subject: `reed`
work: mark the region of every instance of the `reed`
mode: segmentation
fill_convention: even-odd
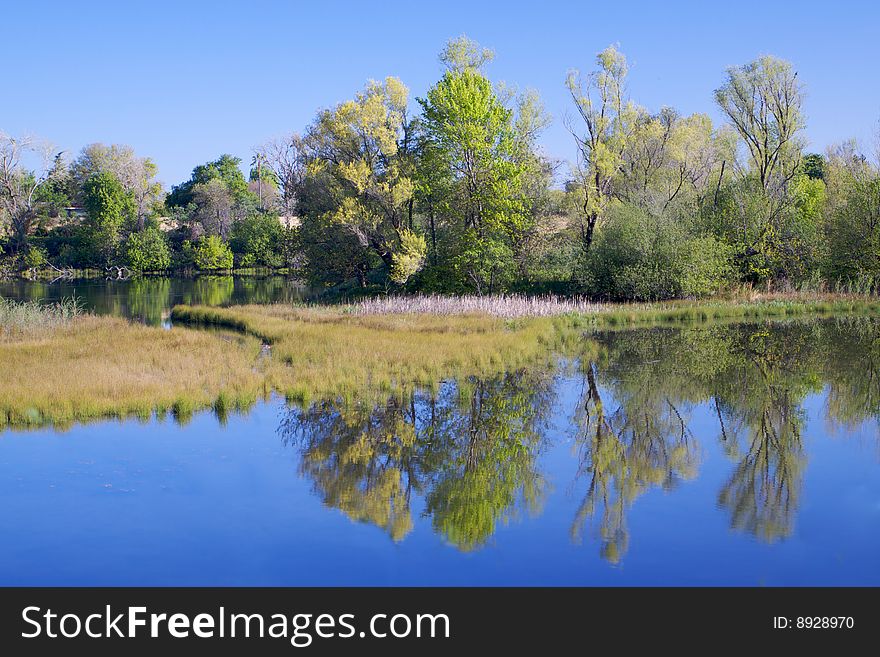
[[[52,329],[68,324],[82,314],[82,308],[78,301],[72,298],[51,304],[43,304],[35,301],[23,302],[16,302],[0,296],[0,340],[10,340]]]

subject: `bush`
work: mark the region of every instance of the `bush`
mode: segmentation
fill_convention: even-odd
[[[230,238],[230,247],[238,262],[241,267],[265,266],[270,267],[277,267],[281,265],[282,260],[279,253],[282,234],[282,227],[276,216],[264,214],[258,214],[238,221],[234,224]]]
[[[199,270],[212,270],[231,269],[233,266],[233,254],[228,245],[224,243],[220,237],[216,236],[211,236],[201,239],[192,250],[193,263]]]
[[[582,277],[582,284],[590,294],[613,299],[649,301],[684,297],[699,298],[714,293],[729,279],[731,254],[729,246],[710,235],[698,235],[684,223],[667,217],[656,217],[632,206],[620,205],[612,208],[587,257]]]
[[[155,228],[149,228],[141,232],[132,233],[126,240],[124,246],[125,259],[131,269],[137,271],[159,271],[168,269],[171,264],[171,254],[164,235],[161,231]]]
[[[32,245],[25,253],[23,257],[23,262],[26,268],[33,269],[38,269],[44,267],[48,261],[46,250]]]

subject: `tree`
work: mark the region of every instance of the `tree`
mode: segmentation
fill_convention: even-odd
[[[117,249],[124,229],[133,227],[136,217],[136,205],[131,195],[127,193],[118,179],[110,172],[98,172],[87,179],[82,190],[84,207],[87,213],[87,219],[84,225],[92,264],[110,265],[117,254]]]
[[[764,56],[744,66],[728,68],[726,83],[715,91],[715,101],[730,121],[745,144],[749,154],[749,163],[766,191],[783,186],[794,176],[800,164],[802,143],[799,135],[805,124],[802,111],[803,89],[790,63],[770,56]]]
[[[303,139],[297,134],[292,134],[287,136],[271,140],[260,147],[258,151],[265,166],[272,172],[279,195],[279,210],[282,215],[289,217],[295,216],[298,210],[297,202],[305,174],[305,163]]]
[[[867,283],[876,289],[880,282],[880,167],[871,163],[853,141],[830,147],[824,169],[824,179],[827,184],[827,196],[825,237],[828,247],[826,273],[833,280]]]
[[[134,271],[162,271],[168,269],[171,264],[171,257],[168,245],[163,233],[158,228],[148,228],[140,232],[132,232],[126,240],[123,247],[126,263]]]
[[[161,198],[163,193],[162,185],[154,179],[159,169],[151,159],[138,157],[131,146],[117,144],[107,145],[100,143],[93,143],[83,148],[80,154],[71,165],[71,176],[74,190],[79,190],[79,202],[84,203],[82,192],[88,179],[96,173],[108,173],[118,180],[126,192],[132,196],[136,209],[136,230],[143,230],[147,218]]]
[[[234,200],[229,188],[221,178],[212,178],[206,182],[196,184],[192,190],[192,216],[201,227],[204,235],[218,235],[225,240],[234,222]]]
[[[240,168],[241,159],[228,154],[223,154],[217,160],[195,167],[189,180],[173,187],[166,200],[167,206],[185,207],[194,200],[195,188],[199,185],[207,184],[214,180],[218,180],[224,184],[235,202],[241,202],[251,195],[248,189],[247,182]]]
[[[568,73],[567,86],[586,131],[582,133],[570,125],[570,129],[576,141],[579,159],[576,177],[580,184],[582,196],[582,215],[579,229],[583,252],[588,253],[593,241],[596,228],[613,196],[613,182],[620,169],[637,113],[636,109],[626,96],[625,81],[628,69],[625,56],[611,45],[596,56],[597,69],[584,77],[577,69]]]
[[[411,177],[412,164],[410,158],[411,125],[407,117],[408,90],[398,79],[390,77],[383,82],[371,81],[354,99],[320,113],[306,136],[310,175],[328,174],[331,185],[329,189],[334,198],[330,219],[352,233],[363,247],[369,249],[383,261],[393,282],[404,284],[423,264],[425,252],[424,239],[413,233],[412,215],[414,186]]]
[[[739,182],[729,189],[731,196],[728,208],[734,212],[729,221],[736,229],[730,236],[735,246],[743,274],[747,279],[760,280],[773,276],[786,276],[790,273],[779,269],[772,264],[780,261],[780,254],[790,236],[792,226],[789,220],[796,217],[791,211],[794,204],[793,181],[801,171],[802,130],[805,124],[802,111],[803,89],[790,63],[768,56],[764,56],[746,65],[728,69],[726,83],[715,92],[716,101],[745,145],[747,156],[745,162],[738,166]]]
[[[282,236],[282,227],[276,216],[261,213],[238,221],[232,227],[229,244],[233,253],[238,256],[238,263],[240,267],[262,266],[273,267],[280,266],[279,247]]]
[[[212,235],[204,238],[198,242],[192,250],[192,257],[194,265],[201,270],[227,270],[233,268],[233,253],[225,243],[217,235]]]
[[[0,130],[0,214],[0,218],[9,223],[12,251],[16,252],[26,246],[32,227],[40,206],[38,190],[49,181],[57,170],[53,168],[53,147],[47,142],[27,136],[18,139]]]
[[[461,35],[448,41],[439,56],[440,61],[449,72],[461,72],[466,70],[481,71],[484,66],[494,60],[495,54],[493,50],[483,47],[478,43],[465,35]]]
[[[529,204],[524,192],[524,179],[533,161],[526,157],[531,142],[527,127],[534,127],[536,132],[541,122],[524,119],[522,132],[517,133],[514,112],[503,104],[487,79],[472,66],[451,67],[420,102],[424,113],[425,153],[430,157],[431,169],[419,184],[428,207],[432,245],[442,242],[435,246],[435,257],[440,267],[449,272],[454,286],[482,293],[505,289],[515,271],[514,249],[530,226]]]

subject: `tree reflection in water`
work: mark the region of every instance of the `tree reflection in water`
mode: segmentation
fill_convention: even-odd
[[[536,465],[553,396],[553,378],[548,374],[531,369],[487,379],[468,379],[458,383],[446,382],[435,391],[420,391],[401,399],[394,398],[377,408],[331,402],[316,403],[304,410],[289,409],[279,428],[285,442],[296,446],[301,454],[300,472],[311,480],[325,505],[340,509],[353,520],[372,523],[384,529],[394,541],[400,540],[412,530],[412,495],[415,491],[425,497],[424,514],[429,517],[435,530],[460,549],[469,550],[481,546],[494,534],[497,524],[540,507],[546,484]]]
[[[601,557],[616,564],[627,553],[630,537],[626,514],[641,495],[653,488],[669,490],[696,476],[707,441],[717,441],[733,462],[731,473],[718,492],[718,507],[728,515],[731,527],[771,544],[792,534],[807,460],[802,437],[806,420],[804,402],[810,394],[825,392],[825,422],[849,427],[880,416],[880,335],[876,319],[856,319],[631,330],[596,334],[590,338],[599,343],[579,354],[566,354],[581,391],[571,422],[580,461],[574,487],[581,500],[569,529],[573,540],[581,541],[587,525],[599,541]],[[283,439],[301,452],[300,470],[324,502],[356,520],[380,526],[396,542],[413,529],[414,496],[423,501],[421,511],[440,535],[463,551],[488,543],[500,523],[541,509],[549,485],[537,459],[548,442],[547,430],[560,378],[545,370],[526,369],[492,378],[469,378],[387,401],[379,407],[326,402],[287,411],[280,429]],[[690,419],[700,413],[702,435],[696,436]]]

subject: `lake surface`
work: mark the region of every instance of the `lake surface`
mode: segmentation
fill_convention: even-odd
[[[22,301],[38,301],[53,302],[76,297],[85,309],[96,314],[122,316],[153,325],[167,325],[171,308],[177,304],[199,304],[219,306],[235,304],[280,302],[287,303],[303,300],[309,296],[309,290],[295,280],[282,276],[203,276],[188,278],[156,277],[138,277],[126,280],[85,279],[59,280],[54,282],[17,279],[0,281],[0,296]]]
[[[0,432],[0,585],[880,585],[880,322],[867,317],[587,333],[559,358],[555,369],[523,369],[484,379],[449,380],[435,389],[375,405],[322,402],[302,408],[275,397],[243,414],[220,418],[206,411],[179,425],[170,418],[100,422],[68,428]],[[77,288],[93,309],[158,321],[177,301],[220,303],[283,299],[294,291],[282,282],[143,279],[153,292],[142,294],[134,281]]]

